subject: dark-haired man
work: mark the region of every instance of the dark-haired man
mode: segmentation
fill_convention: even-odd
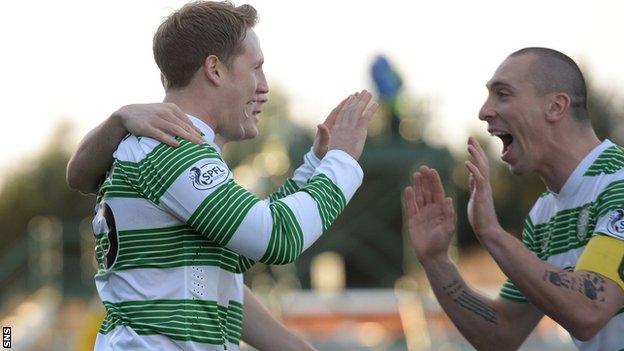
[[[468,150],[475,160],[465,162],[470,174],[471,197],[468,206],[468,217],[476,235],[509,279],[504,285],[498,298],[493,299],[483,296],[467,285],[448,256],[448,248],[454,229],[455,219],[451,199],[446,198],[437,172],[424,166],[414,176],[413,186],[405,189],[405,206],[413,247],[443,308],[463,335],[479,350],[500,350],[517,349],[545,314],[567,329],[580,350],[620,350],[624,347],[624,228],[620,223],[624,209],[624,149],[607,140],[600,142],[593,131],[587,112],[585,83],[581,72],[573,60],[555,50],[543,48],[526,48],[511,54],[499,67],[487,85],[489,94],[478,117],[488,123],[488,131],[503,141],[502,157],[514,174],[538,173],[548,189],[538,200],[526,218],[522,242],[505,232],[498,222],[493,204],[487,157],[475,138],[468,139]]]
[[[250,5],[235,6],[226,2],[192,2],[170,15],[160,26],[154,38],[154,56],[161,71],[166,93],[165,102],[173,105],[130,106],[123,111],[123,115],[145,115],[145,109],[160,110],[159,127],[151,130],[152,135],[164,141],[131,135],[123,140],[115,152],[113,165],[100,190],[94,223],[98,271],[95,278],[98,292],[108,312],[96,340],[96,350],[237,350],[241,338],[259,349],[276,350],[303,350],[312,348],[277,323],[242,284],[242,273],[258,261],[269,264],[289,263],[314,242],[342,211],[361,183],[363,174],[357,162],[364,145],[367,127],[376,109],[376,104],[368,106],[372,95],[365,91],[348,97],[330,115],[320,130],[319,138],[291,179],[267,200],[260,200],[234,182],[231,171],[221,157],[218,136],[225,142],[256,137],[259,113],[269,91],[263,71],[263,55],[255,32],[256,12]],[[111,153],[123,129],[111,122],[98,128],[85,139],[68,167],[68,182],[83,185],[87,191],[110,164]],[[201,144],[169,139],[167,132],[195,139],[199,130]]]

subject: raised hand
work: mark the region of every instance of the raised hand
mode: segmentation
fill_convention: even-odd
[[[357,160],[361,155],[366,139],[368,126],[378,106],[377,102],[368,105],[372,97],[371,93],[364,90],[361,93],[349,96],[336,114],[334,124],[330,133],[328,148],[329,150],[336,149],[342,150],[350,155]]]
[[[470,173],[469,180],[469,185],[471,194],[468,206],[468,219],[476,235],[480,238],[486,235],[494,234],[500,230],[501,228],[497,218],[493,202],[492,191],[490,181],[490,175],[489,162],[484,151],[475,138],[470,137],[468,141],[468,151],[475,161],[466,160],[465,164]]]
[[[403,204],[409,232],[414,250],[418,259],[422,262],[428,260],[446,256],[455,228],[456,218],[451,197],[445,197],[443,186],[437,171],[426,166],[421,166],[418,172],[414,173],[412,186],[404,188]]]
[[[149,104],[140,104],[126,105],[114,113],[119,116],[122,124],[127,131],[135,135],[150,137],[164,143],[174,147],[179,146],[179,142],[174,138],[177,136],[195,143],[203,143],[200,130],[194,126],[187,116],[174,103],[151,103]]]

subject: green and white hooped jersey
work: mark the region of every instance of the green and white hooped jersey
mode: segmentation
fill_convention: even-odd
[[[95,350],[238,350],[241,336],[243,312],[243,291],[242,273],[257,261],[269,264],[284,264],[292,261],[327,229],[340,213],[362,182],[363,174],[357,162],[347,154],[338,150],[329,151],[323,160],[318,160],[311,151],[304,158],[304,163],[285,184],[266,200],[259,199],[235,183],[214,141],[214,132],[198,118],[189,117],[204,134],[205,143],[200,145],[182,141],[180,148],[173,148],[149,138],[127,137],[120,145],[114,155],[114,166],[102,187],[93,224],[96,237],[96,255],[99,268],[95,278],[97,289],[107,311],[95,344]]]
[[[558,194],[546,192],[538,199],[525,221],[523,235],[523,244],[542,260],[563,269],[573,270],[587,243],[594,234],[607,235],[624,241],[624,227],[620,213],[624,214],[624,159],[624,148],[605,140],[585,157],[573,172]],[[624,308],[622,308],[596,336],[586,343],[572,338],[579,350],[624,350]],[[499,293],[502,297],[518,302],[528,302],[511,281],[507,280]]]

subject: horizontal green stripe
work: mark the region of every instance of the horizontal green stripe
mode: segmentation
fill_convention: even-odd
[[[511,280],[507,279],[505,283],[503,285],[500,291],[499,295],[504,298],[518,302],[527,302],[526,298],[523,295],[516,287]]]
[[[237,253],[211,242],[198,232],[187,226],[170,227],[140,230],[119,231],[118,236],[119,248],[117,258],[111,270],[124,270],[142,268],[170,268],[186,266],[214,266],[233,273],[242,273],[252,265],[240,267],[240,257]],[[107,272],[104,268],[104,253],[108,248],[108,238],[105,234],[98,238],[96,249],[96,255],[101,268],[98,274],[103,274]]]
[[[624,148],[616,145],[613,145],[602,152],[599,156],[588,169],[583,176],[595,176],[601,174],[612,174],[618,172],[624,168]]]
[[[106,334],[118,326],[122,325],[130,327],[140,335],[163,335],[175,340],[188,341],[220,345],[229,342],[238,344],[241,336],[243,313],[243,305],[235,301],[230,301],[228,306],[222,306],[213,301],[189,300],[153,300],[149,301],[130,301],[115,303],[104,301],[107,313],[100,330],[101,334]]]

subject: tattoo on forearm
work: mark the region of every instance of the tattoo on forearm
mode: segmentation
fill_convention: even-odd
[[[487,321],[493,324],[498,325],[497,315],[494,309],[486,304],[477,297],[465,290],[463,284],[457,280],[455,280],[450,283],[442,287],[443,291],[455,302],[463,308],[472,312]]]
[[[567,271],[562,271],[556,272],[546,270],[543,276],[543,280],[559,287],[578,292],[582,294],[591,300],[606,301],[603,293],[605,290],[605,279],[597,274],[588,272],[583,272],[576,275],[580,275],[580,277],[576,277],[575,274]]]

